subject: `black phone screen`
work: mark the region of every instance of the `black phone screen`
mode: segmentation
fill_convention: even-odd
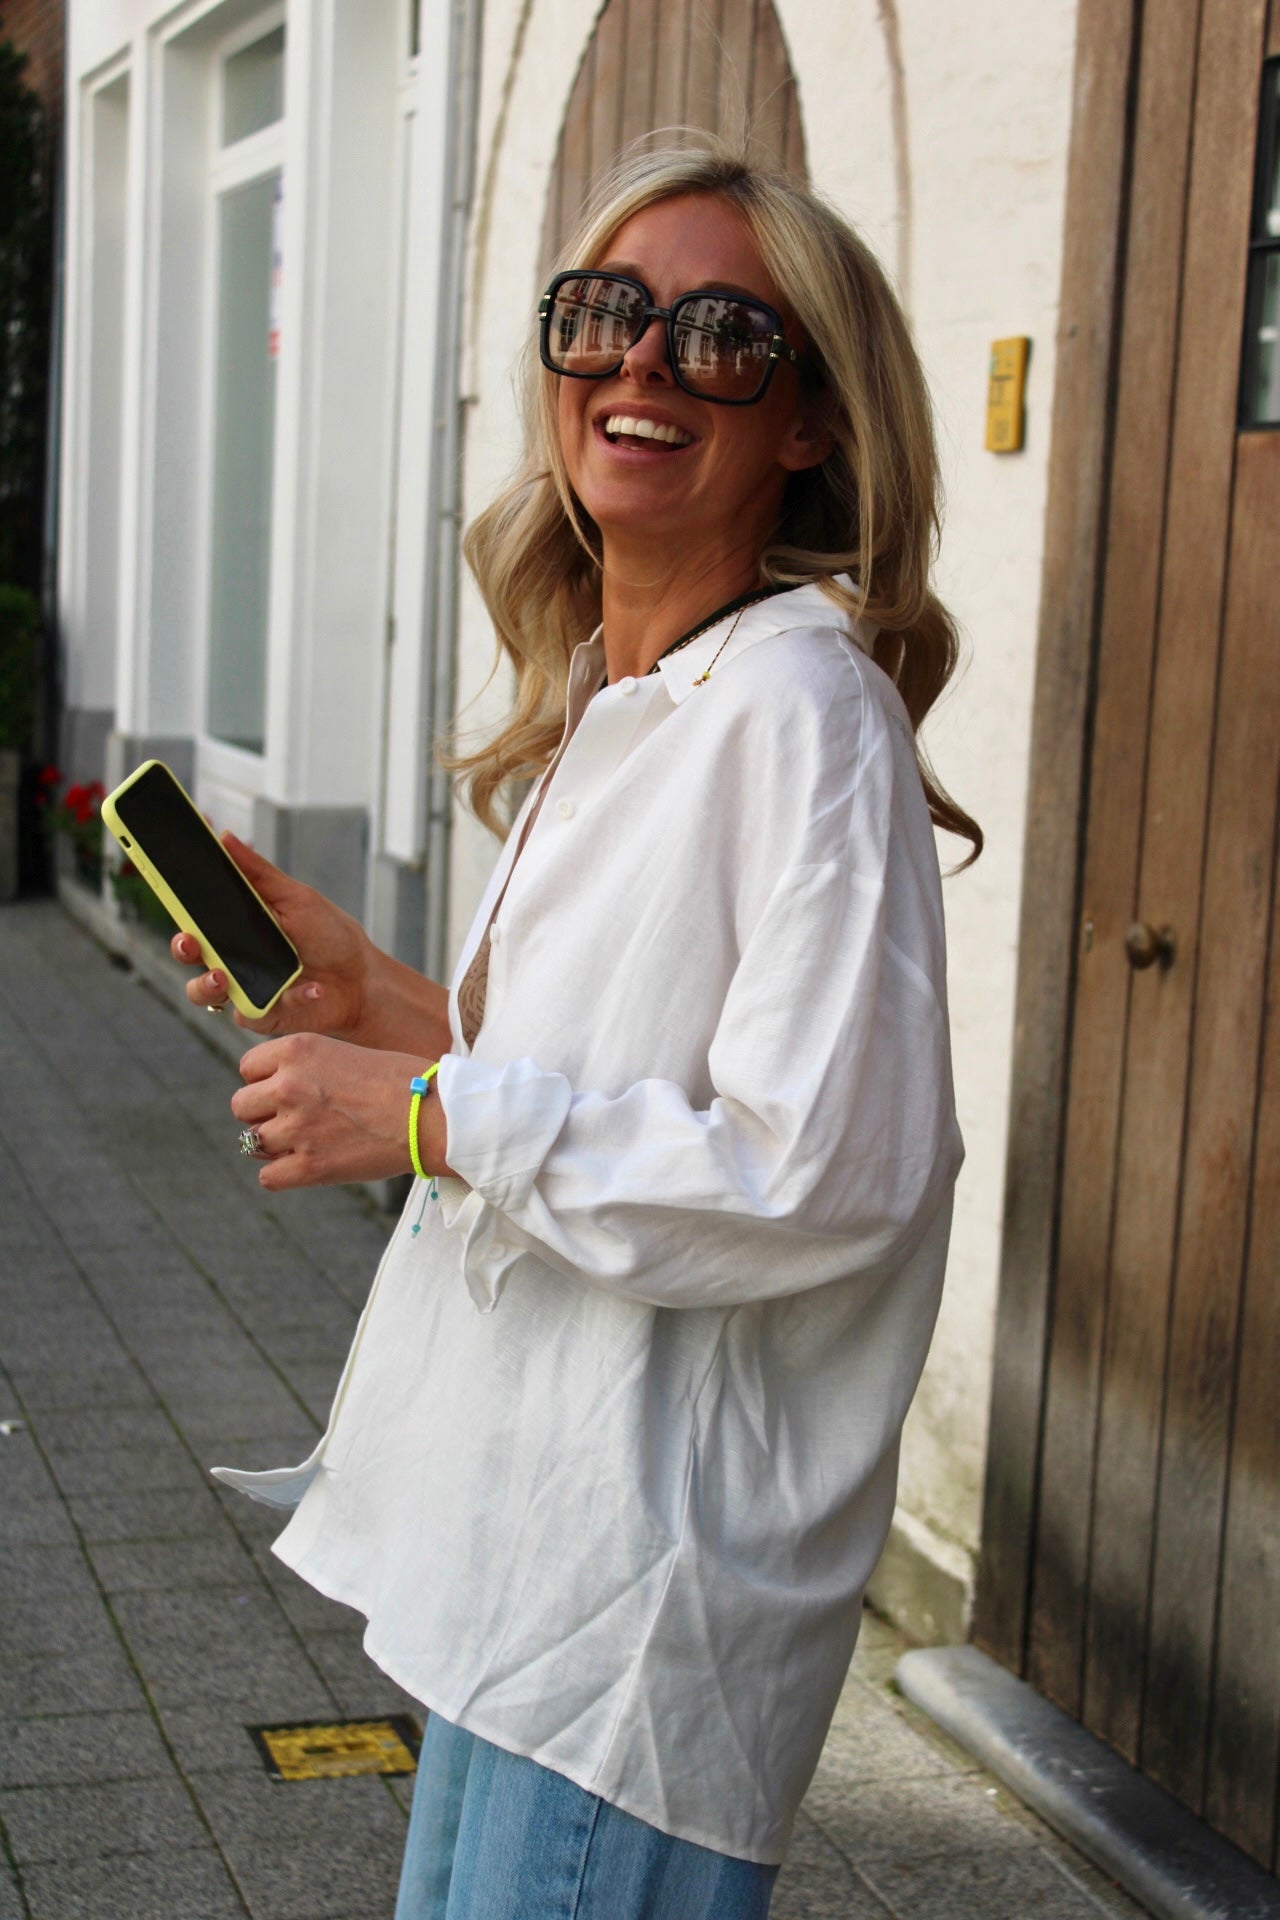
[[[255,1006],[264,1007],[298,969],[297,954],[167,769],[155,764],[115,799],[115,810],[128,835],[168,884],[188,915]]]

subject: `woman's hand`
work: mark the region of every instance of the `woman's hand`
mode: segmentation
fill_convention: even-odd
[[[299,954],[303,976],[287,990],[263,1019],[251,1020],[235,1012],[237,1025],[259,1034],[322,1033],[356,1039],[365,1018],[369,984],[378,954],[360,923],[314,889],[290,877],[228,831],[221,836],[224,847],[274,915]],[[207,971],[187,982],[186,995],[195,1005],[220,1009],[228,1006],[227,981],[221,973]],[[199,943],[191,933],[176,933],[171,942],[171,953],[180,963],[204,965]]]
[[[260,1169],[260,1185],[274,1191],[316,1185],[379,1179],[412,1170],[407,1133],[411,1079],[424,1071],[421,1056],[376,1052],[322,1036],[298,1034],[251,1048],[239,1062],[244,1085],[231,1099],[235,1119],[258,1130],[263,1154],[270,1156]],[[445,1119],[438,1098],[432,1093],[419,1102],[418,1151],[426,1173],[447,1174]]]

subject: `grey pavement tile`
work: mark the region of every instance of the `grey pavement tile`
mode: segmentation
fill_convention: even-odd
[[[1067,1881],[1038,1849],[1012,1850],[984,1845],[955,1850],[945,1858],[915,1859],[904,1857],[892,1863],[882,1862],[868,1873],[872,1885],[894,1912],[919,1920],[1099,1920],[1097,1905],[1083,1890]]]
[[[67,1497],[81,1494],[171,1491],[205,1486],[205,1474],[178,1438],[172,1435],[167,1440],[134,1447],[64,1449],[50,1453],[50,1464],[60,1489]]]
[[[221,1859],[215,1852],[169,1850],[155,1854],[115,1855],[29,1868],[24,1875],[31,1920],[244,1920],[247,1912]]]
[[[253,1564],[248,1551],[228,1527],[215,1532],[185,1540],[94,1544],[89,1550],[90,1558],[104,1589],[111,1594],[181,1589],[202,1590],[217,1586],[232,1586],[243,1592],[254,1580]]]
[[[193,1786],[255,1914],[270,1920],[337,1920],[338,1916],[360,1914],[374,1920],[393,1911],[405,1834],[405,1816],[376,1779],[339,1779],[281,1785],[262,1774],[230,1773],[194,1776]]]
[[[129,1363],[108,1358],[96,1364],[90,1358],[80,1367],[57,1365],[30,1368],[16,1365],[11,1369],[18,1389],[34,1414],[51,1409],[154,1407],[157,1403],[157,1396],[139,1369]]]
[[[184,1436],[202,1458],[212,1458],[211,1448],[232,1445],[279,1443],[300,1460],[310,1452],[322,1430],[317,1422],[299,1406],[283,1383],[268,1397],[203,1402],[196,1406],[184,1405],[177,1411]]]
[[[249,1726],[281,1724],[313,1719],[321,1722],[334,1716],[335,1707],[328,1689],[316,1680],[307,1688],[260,1689],[251,1702],[240,1702],[238,1709],[230,1703],[213,1701],[194,1705],[160,1706],[159,1713],[164,1732],[184,1773],[239,1772],[265,1774],[261,1753],[246,1730]]]
[[[121,1409],[57,1409],[44,1414],[31,1423],[43,1446],[54,1456],[64,1450],[98,1449],[105,1452],[116,1449],[171,1444],[175,1439],[174,1425],[161,1407],[151,1406]]]
[[[0,1436],[0,1505],[12,1500],[29,1501],[56,1497],[57,1489],[30,1431],[22,1430]]]
[[[85,1784],[171,1775],[173,1763],[150,1713],[142,1711],[79,1713],[7,1721],[0,1744],[0,1788]]]
[[[307,1694],[315,1698],[322,1682],[275,1601],[252,1572],[243,1591],[217,1588],[204,1591],[121,1594],[112,1604],[133,1657],[159,1707],[220,1701],[244,1720],[255,1718],[254,1708],[261,1694]]]
[[[255,1554],[259,1567],[288,1618],[309,1643],[309,1635],[344,1631],[361,1639],[365,1626],[364,1618],[359,1612],[320,1593],[268,1551],[258,1550]]]
[[[899,1777],[933,1773],[948,1774],[977,1771],[977,1764],[951,1743],[931,1740],[906,1721],[888,1701],[855,1679],[846,1683],[826,1740],[817,1775],[823,1778],[830,1776],[854,1783],[874,1778]]]
[[[59,1566],[81,1558],[72,1548],[26,1548],[18,1570],[0,1611],[0,1659],[16,1662],[29,1655],[56,1655],[86,1652],[111,1645],[113,1638],[109,1618],[91,1578],[85,1585],[60,1587],[52,1580],[43,1584],[33,1569],[30,1555]],[[8,1676],[0,1670],[0,1689]]]
[[[255,1546],[268,1545],[280,1534],[288,1523],[291,1513],[253,1499],[233,1489],[218,1485],[216,1497],[227,1519],[241,1537]]]
[[[0,1652],[0,1721],[34,1715],[140,1709],[146,1704],[136,1675],[116,1641],[103,1614],[104,1635],[70,1653],[47,1651],[11,1655]]]
[[[339,1631],[309,1632],[304,1636],[307,1650],[316,1661],[335,1693],[343,1712],[349,1715],[407,1713],[421,1721],[424,1710],[422,1705],[398,1686],[376,1666],[364,1651],[360,1637],[347,1627]]]
[[[61,1545],[76,1544],[77,1536],[64,1501],[57,1497],[29,1501],[0,1499],[0,1548],[6,1556],[16,1545]]]
[[[28,1920],[28,1909],[23,1902],[19,1893],[17,1883],[4,1860],[0,1857],[0,1920]]]
[[[858,1641],[851,1668],[853,1676],[879,1688],[891,1688],[897,1662],[908,1643],[897,1631],[865,1606],[862,1615]]]
[[[770,1908],[770,1920],[889,1920],[889,1910],[864,1884],[840,1853],[803,1812],[799,1816],[788,1853],[777,1879]]]
[[[98,1595],[92,1572],[78,1544],[32,1544],[7,1546],[0,1572],[0,1635],[5,1615],[22,1604],[40,1606],[48,1599],[75,1594],[86,1600],[96,1600]]]
[[[187,1850],[207,1844],[208,1835],[182,1782],[172,1777],[55,1787],[40,1786],[0,1792],[0,1811],[15,1861],[21,1870],[28,1865],[113,1853],[153,1852],[170,1846]]]
[[[896,1872],[904,1862],[957,1859],[971,1853],[989,1852],[1004,1857],[1034,1851],[1034,1835],[1020,1823],[1006,1817],[983,1783],[987,1776],[929,1775],[851,1783],[826,1775],[817,1775],[804,1800],[805,1811],[820,1826],[826,1837],[879,1884],[880,1871]]]
[[[81,1494],[67,1497],[72,1516],[87,1540],[94,1543],[192,1538],[221,1531],[226,1522],[221,1504],[204,1484],[185,1492],[165,1491],[142,1493]]]

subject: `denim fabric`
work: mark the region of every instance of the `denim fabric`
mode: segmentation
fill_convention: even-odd
[[[427,1721],[394,1920],[766,1920],[777,1868],[736,1859],[662,1833],[526,1757],[511,1755],[433,1715]]]

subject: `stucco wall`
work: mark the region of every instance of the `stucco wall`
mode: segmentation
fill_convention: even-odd
[[[985,826],[988,847],[976,870],[946,883],[957,1090],[969,1157],[961,1178],[947,1292],[933,1351],[904,1440],[900,1502],[917,1548],[935,1538],[940,1562],[962,1569],[978,1543],[1000,1229],[1023,825],[1071,88],[1075,0],[1048,0],[1019,12],[986,0],[939,6],[936,0],[861,0],[840,9],[811,0],[777,0],[799,87],[813,181],[860,226],[895,276],[910,311],[935,397],[949,505],[937,581],[967,633],[967,664],[927,731],[941,777]],[[487,298],[500,264],[502,284],[534,295],[542,201],[565,101],[597,10],[596,0],[496,0],[487,10],[478,174],[480,193],[472,247],[465,389],[469,395],[465,510],[476,513],[500,483],[518,451],[511,378],[519,341],[509,301]],[[989,342],[1019,332],[1033,338],[1026,451],[997,457],[982,450]],[[506,691],[501,676],[479,694],[492,665],[492,640],[475,594],[464,596],[460,692],[476,725],[500,708]],[[466,819],[457,828],[452,897],[454,946],[460,941],[494,852],[492,841]]]

